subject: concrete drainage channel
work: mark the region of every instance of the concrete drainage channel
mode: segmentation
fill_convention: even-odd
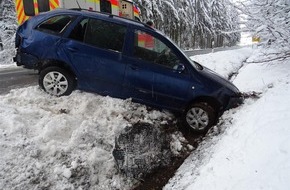
[[[171,161],[170,165],[161,168],[155,171],[143,179],[144,180],[139,182],[141,183],[133,189],[136,190],[159,190],[163,188],[174,175],[177,170],[183,163],[185,159],[189,156],[191,152],[188,152],[184,153],[178,157],[176,157]],[[202,139],[204,135],[199,135],[187,133],[187,136],[183,131],[183,135],[186,136],[187,142],[195,148],[193,149],[197,148]]]
[[[162,189],[164,185],[166,185],[169,179],[173,176],[175,172],[192,151],[192,150],[196,148],[201,141],[204,135],[200,134],[194,134],[182,127],[178,127],[179,124],[163,125],[156,126],[156,124],[138,123],[131,127],[127,127],[116,139],[115,143],[115,148],[113,152],[114,157],[120,172],[124,174],[128,178],[133,178],[139,181],[138,185],[132,189],[139,190]],[[186,138],[181,140],[182,147],[179,151],[179,154],[175,154],[171,149],[172,138],[178,138],[177,136]]]

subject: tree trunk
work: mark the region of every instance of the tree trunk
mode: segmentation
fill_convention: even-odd
[[[0,0],[0,20],[2,20],[2,18],[4,10],[4,0]]]

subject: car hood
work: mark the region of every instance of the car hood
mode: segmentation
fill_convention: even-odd
[[[225,87],[234,93],[239,93],[239,89],[232,83],[215,72],[206,67],[203,66],[203,68],[200,72],[209,79],[219,84],[220,86]]]

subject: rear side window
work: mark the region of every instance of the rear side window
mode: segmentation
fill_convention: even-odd
[[[40,24],[37,28],[38,30],[43,31],[49,33],[58,34],[62,32],[65,28],[71,21],[74,17],[73,16],[65,15],[60,15],[52,17],[45,21]]]
[[[86,28],[85,36],[84,40],[86,44],[87,43],[103,49],[111,50],[115,51],[122,52],[125,37],[126,31],[126,26],[124,26],[117,24],[104,21],[95,19],[90,19]]]
[[[79,41],[83,42],[85,33],[86,31],[87,26],[88,22],[89,19],[87,18],[85,19],[84,19],[76,25],[72,31],[71,32],[69,36],[69,38]]]

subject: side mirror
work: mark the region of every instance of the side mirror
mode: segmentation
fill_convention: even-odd
[[[174,66],[173,69],[175,72],[181,73],[185,70],[185,66],[182,64],[178,64]]]

